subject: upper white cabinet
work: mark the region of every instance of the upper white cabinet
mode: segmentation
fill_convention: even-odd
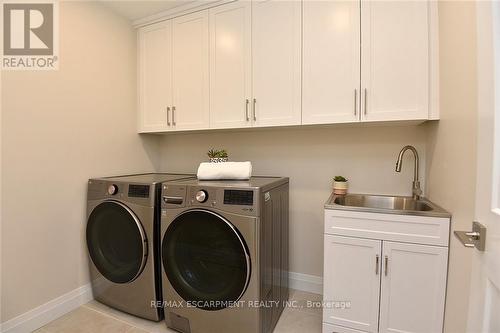
[[[172,27],[173,35],[172,39],[173,59],[172,65],[173,83],[172,125],[178,130],[193,129],[201,129],[209,127],[209,50],[208,11],[201,11],[195,13],[179,17],[172,20]]]
[[[429,119],[429,4],[425,1],[362,1],[361,3],[361,51],[362,59],[361,66],[362,112],[362,120],[370,121]]]
[[[424,120],[429,118],[429,5],[427,1],[351,1],[304,1],[303,38],[303,124],[334,123],[364,121]]]
[[[301,1],[258,0],[252,2],[252,76],[253,80],[252,116],[254,126],[300,125],[301,121]]]
[[[299,125],[301,121],[300,89],[301,67],[301,3],[296,1],[239,1],[209,9],[210,22],[210,128],[231,128],[259,126]]]
[[[201,11],[141,28],[139,32],[139,104],[140,132],[150,132],[201,129],[209,127],[209,92],[208,15],[207,11]]]
[[[171,21],[165,21],[142,28],[139,33],[139,131],[143,132],[162,131],[169,130],[167,123],[167,108],[170,108],[172,104],[172,74],[171,69],[172,59],[171,36]]]
[[[239,1],[209,9],[210,33],[210,128],[227,128],[251,126],[251,63],[251,1]]]
[[[330,123],[353,122],[359,120],[360,72],[360,4],[356,1],[303,1],[303,101],[302,124],[321,124]]]
[[[437,70],[435,45],[429,45],[437,32],[435,6],[427,1],[321,1],[242,0],[225,3],[147,26],[139,28],[139,131],[144,132],[161,132],[165,131],[345,123],[361,122],[426,120],[438,118],[436,110]]]

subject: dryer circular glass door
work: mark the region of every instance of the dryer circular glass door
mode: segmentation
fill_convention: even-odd
[[[97,270],[107,279],[116,283],[127,283],[132,281],[139,276],[146,262],[147,256],[147,240],[142,226],[139,220],[133,212],[126,206],[119,202],[113,201],[106,201],[96,206],[91,213],[88,220],[86,232],[87,244],[90,256]]]
[[[247,247],[242,237],[233,225],[221,215],[205,210],[191,210],[181,214],[172,221],[165,234],[162,243],[162,260],[164,269],[170,283],[177,293],[186,301],[199,308],[206,310],[219,310],[227,307],[233,302],[237,302],[246,290],[250,277],[250,259]]]

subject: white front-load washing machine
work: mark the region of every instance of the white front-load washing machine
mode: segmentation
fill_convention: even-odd
[[[88,183],[86,240],[90,258],[89,262],[92,290],[95,299],[109,306],[143,318],[158,321],[163,317],[162,309],[155,306],[157,302],[162,300],[161,293],[160,266],[160,212],[161,184],[171,181],[191,177],[191,175],[167,174],[150,173],[146,174],[90,179]]]
[[[165,318],[168,327],[184,333],[267,333],[272,332],[282,312],[288,297],[288,178],[272,177],[253,177],[248,181],[213,181],[183,180],[163,184],[161,230],[162,239],[161,254],[163,271],[162,278]]]

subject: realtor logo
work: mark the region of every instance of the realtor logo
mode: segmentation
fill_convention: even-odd
[[[25,3],[16,2],[8,3],[3,2],[3,51],[2,68],[14,70],[44,70],[57,69],[57,62],[58,58],[56,53],[57,47],[57,10],[55,2],[47,2]]]

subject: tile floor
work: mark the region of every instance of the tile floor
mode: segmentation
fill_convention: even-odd
[[[158,323],[145,320],[115,310],[95,301],[92,301],[35,331],[37,333],[145,333],[149,332],[154,333],[173,333],[174,331],[167,328],[163,322]],[[321,332],[321,309],[317,308],[309,308],[305,307],[306,301],[312,301],[317,302],[321,301],[321,295],[308,293],[296,290],[290,290],[290,300],[295,301],[297,307],[285,309],[273,333],[308,333]]]

